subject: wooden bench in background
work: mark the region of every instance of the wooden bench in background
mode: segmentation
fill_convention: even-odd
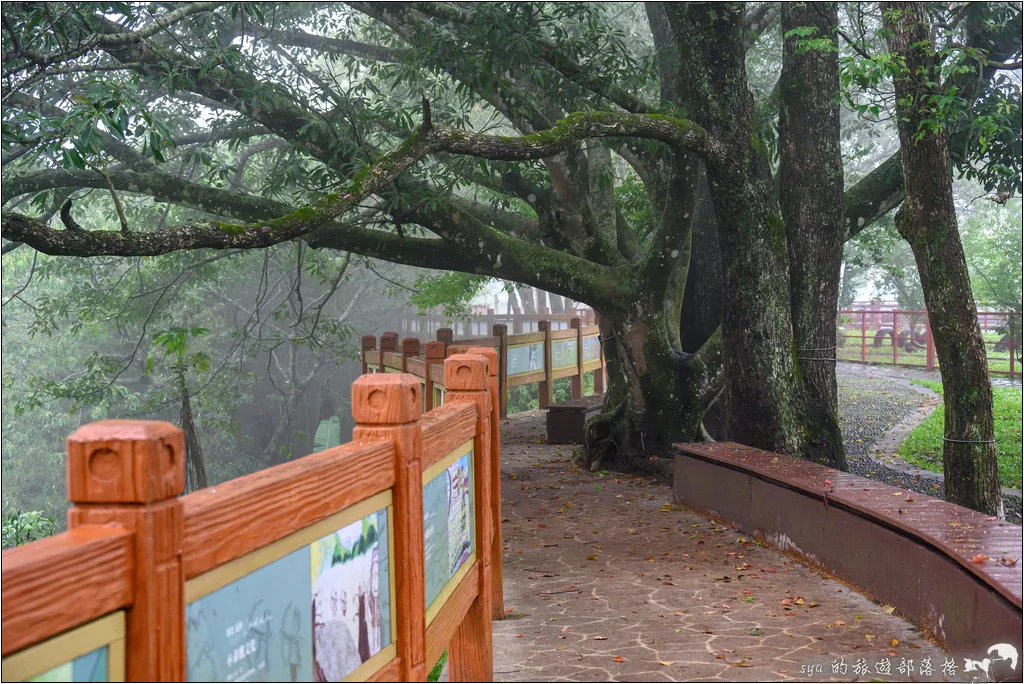
[[[604,399],[604,395],[591,395],[550,405],[547,409],[546,423],[548,444],[582,444],[584,439],[584,426],[587,420],[600,412]]]

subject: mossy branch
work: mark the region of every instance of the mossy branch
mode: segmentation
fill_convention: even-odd
[[[555,156],[581,140],[594,137],[640,137],[657,139],[708,157],[718,155],[718,146],[704,130],[691,122],[659,115],[600,112],[571,114],[548,130],[521,137],[492,136],[439,127],[423,128],[347,183],[342,190],[273,220],[238,225],[215,222],[200,222],[169,227],[150,232],[136,231],[126,234],[122,231],[57,231],[27,216],[4,212],[0,234],[5,239],[22,242],[46,254],[77,256],[152,256],[176,251],[202,248],[229,249],[261,248],[302,237],[329,224],[367,197],[385,188],[406,170],[432,152],[446,152],[499,160],[526,160]]]

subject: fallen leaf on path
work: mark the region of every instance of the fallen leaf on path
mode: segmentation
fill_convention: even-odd
[[[597,636],[592,638],[594,639],[592,640],[606,640],[609,638],[607,637],[601,636]]]
[[[616,656],[612,658],[613,662],[620,663],[625,662],[625,658],[621,656]]]
[[[886,614],[891,614],[895,611],[895,607],[890,605],[884,605],[883,608],[883,612]]]
[[[756,627],[755,627],[748,629],[748,633],[753,636],[760,636],[764,634],[764,632],[760,629]]]
[[[979,554],[970,559],[971,562],[980,564],[985,562],[989,558],[983,554]]]
[[[897,646],[899,643],[899,641],[897,639],[893,638],[892,637],[890,642],[893,647]]]

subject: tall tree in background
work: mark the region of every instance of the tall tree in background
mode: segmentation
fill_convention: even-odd
[[[843,170],[840,142],[838,7],[836,3],[784,3],[782,9],[783,59],[779,85],[781,106],[779,115],[780,197],[789,253],[791,303],[794,331],[795,357],[815,415],[812,443],[816,444],[818,460],[845,471],[846,463],[838,422],[836,374],[836,317],[845,228],[843,220]]]
[[[926,301],[943,383],[945,428],[943,458],[947,500],[994,515],[1003,515],[994,439],[992,392],[983,338],[980,330],[953,199],[949,143],[942,104],[948,88],[941,73],[941,60],[934,44],[925,3],[884,3],[883,14],[895,67],[894,81],[906,196],[895,217],[896,228],[913,249]]]

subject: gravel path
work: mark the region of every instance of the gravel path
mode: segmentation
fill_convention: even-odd
[[[945,496],[942,474],[918,468],[897,457],[895,453],[902,440],[940,404],[940,396],[926,388],[910,383],[910,379],[940,380],[938,374],[890,367],[840,363],[837,367],[837,376],[840,423],[851,473],[940,498]],[[1021,492],[1003,489],[1007,520],[1020,524],[1022,519]]]

